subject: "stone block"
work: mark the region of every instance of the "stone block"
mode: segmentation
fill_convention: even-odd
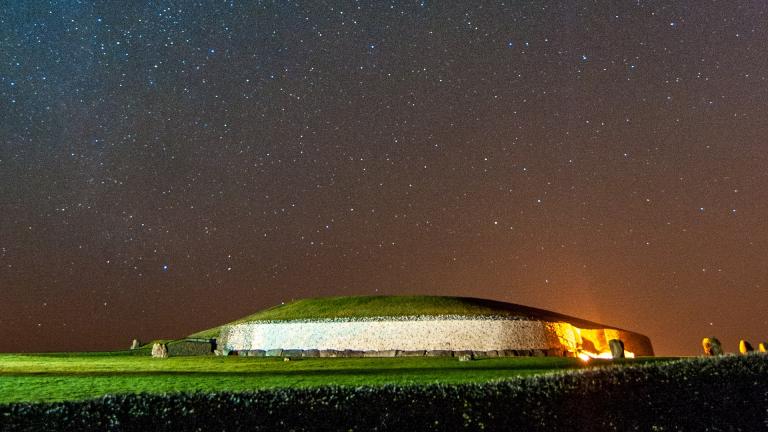
[[[265,355],[268,357],[278,357],[282,356],[283,350],[281,349],[269,349],[271,350],[266,350]]]
[[[473,354],[473,352],[468,350],[459,350],[457,351],[453,351],[452,353],[454,357],[469,356],[471,357]]]
[[[513,357],[517,355],[515,351],[513,350],[508,349],[504,350],[498,350],[497,352],[499,357]]]
[[[763,343],[759,343],[758,348],[759,352],[764,353],[768,352],[768,342],[761,342]]]
[[[336,350],[319,350],[319,357],[328,358],[330,358],[341,357],[341,352],[340,352]]]
[[[141,347],[141,343],[138,339],[134,339],[132,342],[130,349],[133,350],[137,349]]]
[[[341,356],[344,357],[363,357],[364,353],[364,351],[356,350],[344,350]]]

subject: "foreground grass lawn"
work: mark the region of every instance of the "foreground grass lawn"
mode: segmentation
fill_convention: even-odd
[[[484,359],[460,363],[456,358],[322,358],[295,359],[285,363],[282,358],[229,357],[174,357],[166,359],[132,356],[81,354],[46,355],[0,355],[0,403],[31,401],[57,401],[86,399],[108,394],[150,392],[155,393],[201,391],[240,391],[280,387],[312,387],[332,384],[351,386],[366,385],[488,382],[517,376],[537,374],[559,370],[585,367],[580,360],[569,358],[550,358],[528,357]],[[597,362],[592,365],[608,364]]]

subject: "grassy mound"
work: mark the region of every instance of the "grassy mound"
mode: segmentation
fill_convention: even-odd
[[[605,326],[549,311],[510,303],[466,297],[428,296],[346,296],[342,297],[312,298],[299,300],[269,308],[226,324],[230,325],[244,322],[266,320],[324,319],[337,318],[355,318],[389,316],[444,315],[502,316],[521,317],[544,320],[562,320],[586,328]],[[212,338],[218,336],[221,326],[189,335],[196,338]]]

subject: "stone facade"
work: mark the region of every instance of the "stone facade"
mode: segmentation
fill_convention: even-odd
[[[283,349],[295,357],[304,356],[303,352],[310,350],[319,357],[344,356],[374,356],[380,353],[384,356],[422,356],[453,355],[457,352],[495,353],[482,356],[531,355],[570,355],[579,352],[587,352],[593,354],[610,353],[609,340],[620,339],[629,355],[653,355],[650,340],[645,336],[623,330],[608,328],[580,328],[568,323],[502,317],[442,316],[421,317],[376,317],[368,319],[351,319],[284,321],[254,321],[223,327],[218,344],[231,351],[263,351],[268,355],[282,355]]]

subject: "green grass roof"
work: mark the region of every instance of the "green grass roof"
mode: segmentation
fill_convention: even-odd
[[[430,296],[346,296],[341,297],[309,298],[295,301],[263,310],[224,325],[228,325],[251,321],[344,318],[354,318],[392,316],[438,315],[463,315],[524,317],[545,320],[562,320],[585,327],[599,326],[597,324],[549,311],[508,303],[483,299],[464,297]],[[190,337],[201,337],[210,338],[218,336],[221,326],[190,335]]]

